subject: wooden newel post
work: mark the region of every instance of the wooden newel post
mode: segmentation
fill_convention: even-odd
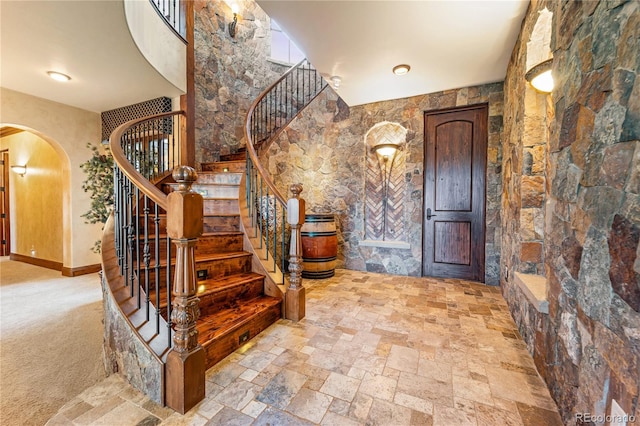
[[[201,195],[191,190],[191,185],[198,179],[194,169],[188,166],[177,166],[173,171],[172,177],[179,184],[178,189],[168,195],[167,232],[176,247],[176,261],[172,293],[173,297],[171,319],[174,326],[173,347],[167,356],[165,371],[166,377],[166,405],[178,412],[183,414],[205,398],[205,354],[203,349],[198,343],[198,332],[196,328],[196,321],[200,315],[199,300],[196,296],[197,284],[195,268],[195,246],[198,238],[203,233],[203,199]]]
[[[289,260],[289,270],[290,274],[289,285],[285,295],[285,318],[298,321],[305,317],[305,289],[302,284],[302,273],[303,267],[301,233],[300,228],[304,224],[305,218],[305,200],[300,198],[300,194],[303,189],[301,184],[295,184],[289,187],[294,196],[287,201],[287,220],[291,228],[291,234]]]

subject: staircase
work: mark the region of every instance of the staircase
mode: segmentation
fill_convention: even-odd
[[[158,403],[166,405],[183,414],[202,400],[205,394],[205,371],[283,316],[296,322],[305,317],[305,289],[301,281],[302,261],[300,227],[304,220],[304,200],[300,198],[301,185],[294,184],[289,187],[293,197],[287,200],[276,187],[258,160],[256,149],[269,144],[289,122],[327,86],[320,74],[304,59],[294,66],[255,100],[248,113],[245,129],[247,150],[223,156],[219,162],[203,164],[199,177],[192,168],[179,164],[191,163],[193,124],[185,111],[174,111],[132,120],[118,127],[109,138],[114,161],[114,210],[104,230],[102,261],[105,308],[105,350],[111,372],[124,374],[132,384]],[[241,183],[243,196],[239,199]]]
[[[200,172],[192,189],[202,195],[204,200],[204,234],[198,239],[195,255],[197,282],[197,296],[200,300],[200,316],[197,322],[198,340],[205,351],[207,369],[214,365],[247,341],[258,334],[281,317],[282,300],[264,294],[264,276],[252,271],[252,254],[243,250],[243,233],[240,229],[240,214],[238,200],[239,186],[245,166],[245,161],[222,161],[208,166],[212,171]],[[160,293],[160,310],[166,320],[167,304],[167,292],[163,289]],[[176,183],[164,183],[163,190],[167,194],[177,187]],[[161,233],[166,232],[165,221],[160,221]],[[156,294],[151,290],[150,300],[156,300]],[[166,270],[166,262],[161,268]],[[171,260],[175,260],[174,252]]]

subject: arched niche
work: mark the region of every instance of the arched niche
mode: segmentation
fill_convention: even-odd
[[[549,130],[548,125],[549,117],[553,115],[553,106],[550,95],[536,91],[530,84],[525,84],[523,125],[521,153],[522,157],[521,184],[520,235],[520,254],[519,271],[531,274],[544,275],[544,241],[546,168],[549,144]],[[526,70],[552,58],[551,44],[553,13],[545,8],[540,11],[527,45],[526,64]]]
[[[397,123],[384,121],[375,125],[368,130],[364,138],[366,155],[365,193],[365,239],[371,241],[406,241],[404,201],[406,186],[404,176],[406,160],[405,146],[407,133],[407,129]],[[399,149],[391,156],[385,156],[376,152],[375,147],[382,144],[391,144],[398,145]]]

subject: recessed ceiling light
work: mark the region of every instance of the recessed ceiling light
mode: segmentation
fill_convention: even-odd
[[[393,73],[396,75],[402,75],[406,74],[410,71],[411,67],[409,65],[405,64],[400,64],[402,65],[398,65],[393,68]]]
[[[65,74],[59,72],[53,71],[48,71],[47,74],[53,79],[57,81],[64,82],[71,80],[71,77]]]
[[[341,81],[341,77],[337,76],[333,76],[330,78],[332,85],[332,87],[336,90],[340,87]]]

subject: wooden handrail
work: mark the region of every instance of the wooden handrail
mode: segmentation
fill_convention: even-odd
[[[155,186],[140,173],[135,168],[128,160],[121,146],[121,140],[126,131],[132,127],[140,123],[151,120],[179,115],[185,115],[185,111],[175,111],[157,114],[152,116],[131,120],[117,127],[111,135],[109,141],[109,146],[115,162],[123,173],[133,182],[135,182],[140,190],[163,209],[167,210],[167,195]]]

